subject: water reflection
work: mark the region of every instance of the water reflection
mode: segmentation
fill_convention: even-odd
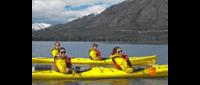
[[[106,85],[168,85],[168,78],[156,78],[150,79],[152,78],[148,79],[137,78],[135,79],[111,79],[95,80],[70,80],[64,81],[66,80],[32,80],[32,85],[103,85],[101,84]]]

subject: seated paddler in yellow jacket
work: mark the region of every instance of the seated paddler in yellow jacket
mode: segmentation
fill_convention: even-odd
[[[97,47],[99,46],[95,43],[93,43],[91,49],[89,49],[89,58],[92,60],[96,60],[97,61],[101,60],[101,54],[100,49],[99,51]]]

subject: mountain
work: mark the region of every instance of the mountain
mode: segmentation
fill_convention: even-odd
[[[45,23],[33,23],[32,26],[32,31],[35,31],[43,29],[48,27],[52,25]]]
[[[121,41],[125,42],[142,43],[168,43],[168,0],[127,0],[123,2],[112,6],[108,8],[104,11],[101,14],[97,15],[92,14],[75,20],[68,23],[64,24],[55,25],[39,31],[37,32],[32,32],[32,40],[51,40],[82,41]]]

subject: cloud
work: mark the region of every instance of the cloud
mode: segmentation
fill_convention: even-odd
[[[65,6],[65,2],[62,0],[32,0],[32,16],[33,22],[62,22],[62,17],[64,17],[60,14],[63,12],[64,12],[64,11],[63,7]]]
[[[66,1],[66,5],[87,5],[85,4],[89,5],[100,4],[110,4],[110,5],[119,3],[123,1],[126,1],[124,0],[63,0]]]
[[[125,0],[32,0],[32,23],[48,23],[53,24],[66,23],[75,19],[91,14],[91,13],[98,14],[100,13],[110,6],[114,4],[116,4]]]

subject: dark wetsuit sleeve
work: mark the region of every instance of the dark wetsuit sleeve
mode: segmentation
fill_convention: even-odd
[[[124,57],[127,62],[130,68],[131,66],[132,68],[132,65],[129,59],[128,55],[124,55]]]
[[[65,67],[70,68],[71,68],[72,64],[71,63],[71,58],[65,57],[66,62],[67,66]]]
[[[71,58],[68,58],[68,63],[69,61],[68,66],[68,68],[71,68],[72,64],[71,62]]]

